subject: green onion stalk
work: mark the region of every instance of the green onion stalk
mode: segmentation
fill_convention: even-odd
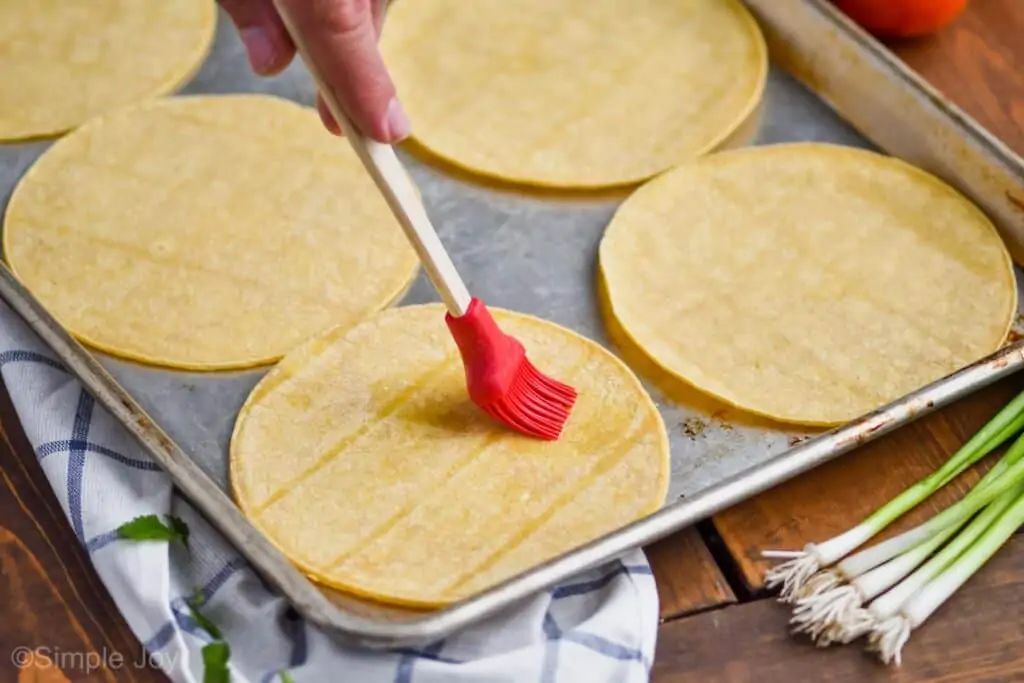
[[[910,487],[851,529],[825,542],[808,544],[802,551],[766,551],[763,556],[787,560],[769,571],[766,576],[766,584],[769,589],[780,588],[779,600],[791,603],[835,588],[848,580],[841,571],[821,571],[833,566],[886,528],[901,516],[928,498],[972,465],[993,451],[1024,428],[1024,393],[1023,391],[947,460],[939,469]],[[927,537],[917,539],[915,545],[928,540],[940,530],[933,530]],[[873,567],[907,549],[903,548],[893,555],[882,558]],[[871,557],[872,561],[878,557],[878,551]]]
[[[861,551],[839,562],[834,568],[819,574],[830,577],[831,586],[797,599],[791,623],[795,632],[809,634],[821,648],[836,642],[847,643],[870,630],[878,618],[861,606],[892,588],[913,571],[959,531],[980,508],[996,505],[992,501],[1016,481],[1015,476],[1024,479],[1024,437],[1017,440],[991,470],[960,501],[927,522],[884,542]],[[962,534],[954,543],[961,543]]]

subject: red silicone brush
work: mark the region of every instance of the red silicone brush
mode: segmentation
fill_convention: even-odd
[[[448,310],[446,321],[460,352],[465,369],[469,396],[483,411],[517,431],[546,440],[554,440],[559,437],[577,397],[575,389],[543,374],[530,363],[520,342],[501,331],[482,302],[470,296],[438,236],[405,170],[391,146],[366,138],[354,126],[340,105],[339,99],[310,58],[300,31],[288,13],[287,3],[275,2],[282,19],[299,53],[319,87],[323,99],[395,215]]]
[[[463,315],[453,314],[450,303],[446,321],[460,351],[465,369],[469,394],[472,401],[494,418],[521,432],[552,441],[558,438],[578,395],[574,388],[542,374],[527,358],[522,344],[514,338],[502,332],[483,303],[475,298],[468,300],[469,304]]]

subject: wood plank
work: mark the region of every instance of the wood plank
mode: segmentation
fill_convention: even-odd
[[[970,2],[962,15],[952,24],[937,34],[926,39],[890,44],[893,51],[948,98],[964,109],[983,126],[1020,154],[1024,155],[1024,32],[1024,13],[1019,0],[984,0]]]
[[[800,549],[808,542],[825,540],[853,526],[904,489],[933,471],[1024,387],[1024,378],[1018,374],[842,457],[740,504],[714,517],[714,527],[737,564],[741,581],[753,592],[764,588],[763,575],[772,564],[760,558],[761,552],[768,549]],[[979,476],[976,468],[950,484],[901,519],[875,540],[881,539],[919,523],[960,497]]]
[[[0,386],[0,607],[0,680],[5,681],[136,681],[143,682],[168,680],[146,659],[144,650],[127,626],[74,535],[22,431],[5,387]],[[31,664],[19,670],[14,653],[37,652]]]
[[[671,623],[661,628],[652,676],[653,683],[701,683],[712,681],[775,683],[806,681],[825,683],[942,681],[946,683],[976,683],[1024,680],[1024,659],[1016,648],[1024,646],[1024,621],[1019,618],[1019,599],[1024,593],[1024,536],[1017,535],[977,574],[924,624],[911,638],[903,654],[903,665],[900,669],[887,668],[863,653],[863,642],[822,650],[787,633],[788,611],[774,601],[765,600],[734,606]]]
[[[737,602],[736,598],[714,560],[711,553],[696,529],[690,528],[666,538],[646,548],[645,552],[652,567],[659,594],[660,616],[662,622],[704,610]]]

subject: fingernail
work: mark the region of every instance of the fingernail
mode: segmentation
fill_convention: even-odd
[[[240,36],[245,46],[251,66],[258,74],[265,74],[273,68],[276,55],[276,50],[272,41],[265,30],[255,27],[240,30]]]
[[[397,142],[407,137],[410,133],[411,125],[407,115],[397,98],[393,98],[390,102],[387,109],[385,124],[390,142]]]

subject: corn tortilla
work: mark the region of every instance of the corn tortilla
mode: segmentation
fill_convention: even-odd
[[[52,136],[63,133],[106,111],[172,91],[189,79],[202,63],[212,43],[216,21],[216,6],[213,0],[162,0],[157,3],[137,0],[7,0],[0,3],[0,117],[0,141]]]
[[[5,217],[4,252],[16,274],[61,323],[83,342],[113,355],[163,367],[196,370],[223,370],[265,365],[276,360],[309,337],[335,325],[351,326],[395,301],[407,288],[418,270],[417,258],[381,195],[349,146],[330,139],[312,109],[264,95],[181,96],[149,101],[97,118],[55,143],[28,172],[15,189]]]
[[[400,0],[391,7],[382,37],[382,51],[413,124],[413,139],[434,154],[469,171],[507,181],[562,188],[596,188],[632,184],[721,144],[754,113],[763,93],[767,72],[767,51],[757,24],[738,0],[473,0]]]
[[[288,355],[254,390],[240,413],[230,445],[230,472],[232,491],[242,511],[285,555],[321,584],[386,603],[432,608],[458,600],[660,508],[668,491],[669,457],[668,437],[659,413],[631,370],[600,346],[552,323],[492,308],[501,328],[521,340],[535,365],[575,386],[581,394],[560,440],[552,443],[515,434],[494,422],[468,401],[461,363],[439,305],[400,307],[383,312],[352,329],[329,331]]]
[[[1018,305],[1012,262],[992,223],[974,205],[940,180],[899,160],[866,151],[821,144],[785,144],[719,153],[674,169],[637,190],[616,212],[599,247],[600,294],[605,314],[666,375],[685,382],[729,404],[778,421],[817,426],[837,425],[871,411],[998,349],[1007,336]]]

